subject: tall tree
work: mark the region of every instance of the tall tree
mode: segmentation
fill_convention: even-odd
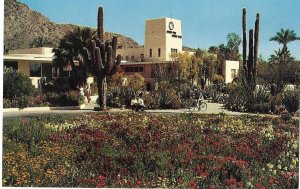
[[[53,65],[56,69],[60,68],[60,73],[63,71],[62,68],[69,67],[71,68],[72,86],[74,88],[85,83],[87,75],[87,73],[82,61],[83,47],[87,45],[90,40],[94,38],[96,33],[95,31],[85,27],[84,28],[78,27],[76,29],[66,34],[60,41],[59,47],[57,49],[53,49],[54,55],[53,61]],[[75,62],[77,62],[79,66],[76,66]]]
[[[283,49],[281,50],[286,51],[287,51],[287,44],[291,42],[296,40],[300,40],[300,36],[299,38],[296,33],[292,30],[286,29],[285,31],[282,27],[280,31],[276,33],[276,35],[270,38],[270,41],[274,41],[278,42],[278,43],[283,45]]]
[[[238,60],[239,58],[239,46],[241,43],[241,39],[238,34],[234,33],[229,33],[227,36],[227,47],[229,50],[229,58],[232,60]]]
[[[269,83],[274,84],[275,84],[276,91],[274,92],[279,93],[284,89],[284,87],[288,84],[300,82],[299,81],[300,66],[299,62],[294,61],[294,59],[291,55],[289,51],[286,51],[282,49],[277,50],[279,51],[275,51],[275,54],[271,55],[271,56],[269,60],[268,70],[265,74],[267,79]]]

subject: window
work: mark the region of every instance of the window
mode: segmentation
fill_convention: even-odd
[[[237,75],[236,71],[238,70],[235,69],[231,69],[231,78],[235,78]]]
[[[177,49],[175,49],[171,48],[171,53],[174,54],[172,53],[177,53]]]
[[[40,64],[42,63],[30,63],[30,77],[42,77],[51,78],[52,76],[52,64],[44,63]]]
[[[134,56],[131,56],[131,60],[134,60]]]
[[[123,60],[123,56],[122,55],[121,60]]]
[[[39,63],[30,63],[30,77],[41,77],[41,64]]]
[[[125,59],[128,60],[129,58],[127,55]]]
[[[144,54],[141,54],[140,56],[142,63],[144,60]]]
[[[46,77],[48,79],[52,78],[52,64],[47,63],[43,63],[42,66],[42,75],[41,73],[42,77]]]
[[[18,68],[18,62],[12,61],[4,61],[4,67],[9,68],[9,67],[14,69],[17,70]]]
[[[152,49],[150,49],[150,57],[152,57]]]
[[[162,56],[161,55],[161,50],[162,49],[158,48],[158,57]]]
[[[126,67],[125,66],[124,71],[128,73],[129,71],[129,73],[132,72],[143,72],[143,70],[144,72],[143,67]]]

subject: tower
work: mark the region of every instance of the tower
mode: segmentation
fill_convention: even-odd
[[[171,53],[180,52],[182,51],[182,41],[181,22],[182,21],[170,18],[160,18],[156,19],[146,20],[145,37],[145,42],[144,53],[148,61],[171,61]]]

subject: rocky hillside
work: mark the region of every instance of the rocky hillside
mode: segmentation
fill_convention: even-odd
[[[5,48],[12,50],[14,49],[29,48],[31,43],[36,39],[40,37],[46,38],[53,42],[53,47],[55,47],[59,44],[59,40],[68,32],[73,30],[73,29],[78,26],[70,24],[57,24],[51,21],[40,13],[32,10],[25,4],[21,3],[16,0],[4,0],[4,38]],[[118,45],[124,47],[137,47],[140,45],[132,39],[122,35],[108,32],[104,34],[105,39],[110,38],[114,35],[118,35]],[[96,17],[95,20],[96,23]]]

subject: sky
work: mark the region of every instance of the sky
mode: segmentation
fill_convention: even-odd
[[[266,59],[280,47],[276,42],[268,40],[273,36],[282,28],[294,30],[300,37],[300,0],[200,0],[18,0],[28,5],[33,10],[40,12],[54,22],[59,23],[69,23],[83,26],[96,27],[97,23],[97,14],[98,6],[103,6],[104,10],[104,31],[119,33],[132,38],[141,45],[144,45],[145,20],[149,19],[165,17],[170,17],[181,20],[182,26],[183,45],[195,48],[208,49],[210,46],[224,44],[228,43],[226,37],[228,33],[235,32],[241,37],[242,35],[242,10],[244,6],[247,10],[247,29],[254,29],[254,25],[256,13],[260,12],[260,30],[259,53]],[[288,46],[293,56],[300,60],[300,39],[299,41],[291,42]]]

